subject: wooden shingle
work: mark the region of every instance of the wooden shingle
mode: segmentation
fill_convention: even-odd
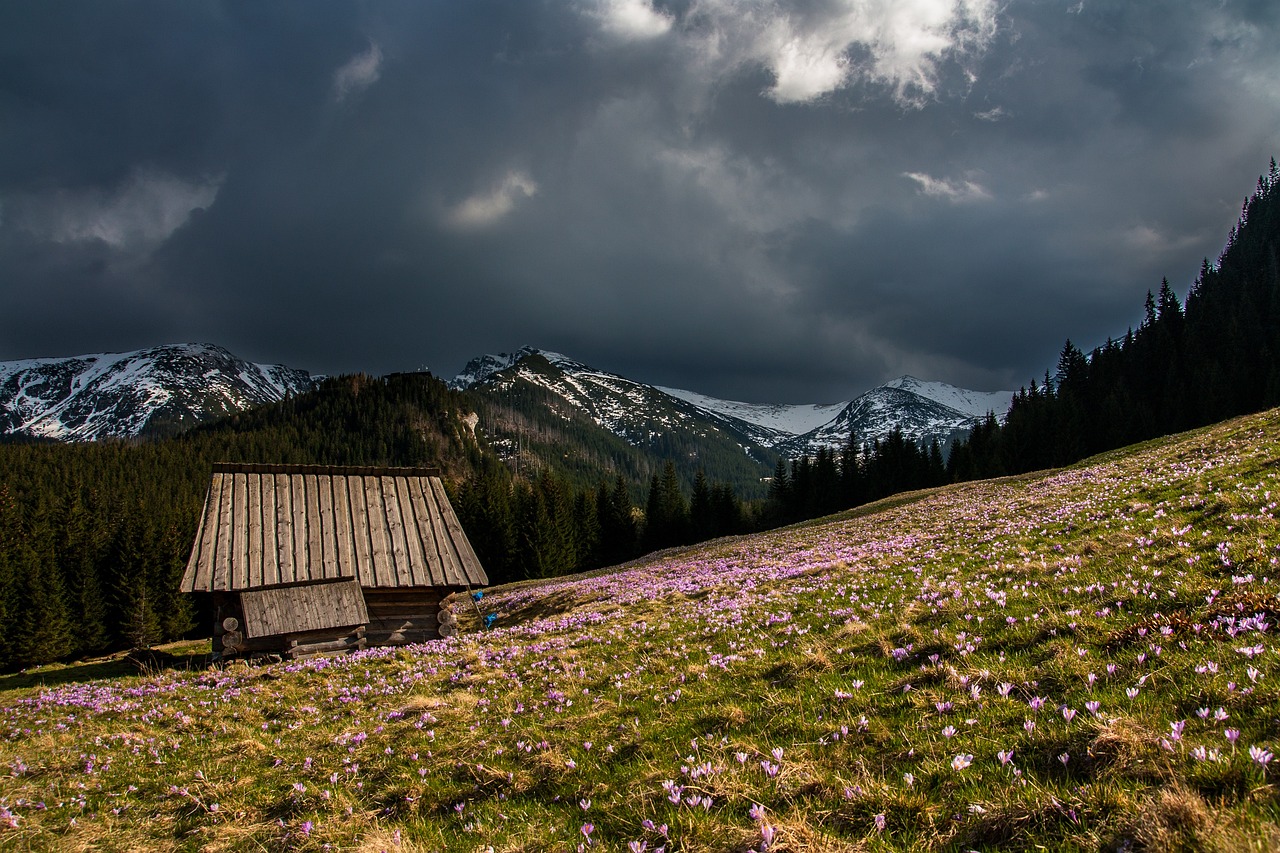
[[[351,579],[368,589],[487,585],[488,579],[447,499],[442,482],[434,469],[218,464],[214,468],[199,528],[180,589],[187,592],[234,592]]]

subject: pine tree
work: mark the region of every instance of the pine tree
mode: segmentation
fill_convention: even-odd
[[[691,534],[693,541],[702,541],[712,538],[716,532],[716,521],[713,514],[711,489],[707,481],[704,469],[700,466],[696,472],[694,486],[690,504],[690,516]]]
[[[98,572],[97,557],[100,547],[92,520],[78,494],[72,494],[64,500],[58,528],[56,547],[57,561],[65,573],[66,598],[74,617],[72,621],[75,653],[79,655],[98,654],[109,646],[110,636],[107,626],[108,610]]]
[[[575,569],[580,571],[605,565],[600,556],[602,530],[596,508],[594,497],[590,492],[583,491],[575,493],[573,501],[573,517],[577,547],[577,561]]]
[[[597,512],[601,528],[601,559],[603,566],[620,563],[636,555],[637,541],[637,530],[634,507],[624,478],[620,474],[615,477],[614,486],[610,489],[602,482],[597,491]]]
[[[660,476],[655,474],[651,480],[649,497],[646,506],[646,520],[644,537],[646,549],[651,551],[686,543],[688,535],[688,507],[680,491],[678,478],[673,462],[667,461]]]
[[[47,533],[40,531],[19,544],[16,563],[20,607],[18,613],[17,626],[22,642],[16,658],[19,663],[31,665],[53,662],[68,656],[74,648],[70,613],[67,608],[63,586]]]
[[[780,458],[776,464],[770,483],[767,502],[766,515],[770,524],[783,524],[789,519],[792,497],[790,479],[786,460]]]

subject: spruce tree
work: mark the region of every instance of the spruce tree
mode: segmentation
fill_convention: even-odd
[[[712,493],[703,468],[699,467],[696,472],[694,486],[690,504],[690,518],[691,534],[694,541],[701,541],[712,538],[716,532],[716,521],[713,515],[712,498]]]

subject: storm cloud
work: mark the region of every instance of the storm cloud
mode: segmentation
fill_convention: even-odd
[[[810,402],[842,400],[904,372],[979,389],[1016,388],[1050,368],[1065,338],[1087,347],[1124,334],[1164,275],[1184,294],[1204,257],[1216,258],[1245,197],[1280,146],[1280,12],[1269,2],[1041,2],[1037,0],[477,0],[467,3],[15,2],[0,5],[0,359],[76,354],[181,341],[218,342],[244,357],[328,373],[431,369],[447,378],[473,355],[535,344],[641,380],[754,402]]]

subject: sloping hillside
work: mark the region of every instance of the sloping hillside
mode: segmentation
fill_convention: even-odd
[[[1280,647],[1276,646],[1280,410],[1096,459],[1066,470],[902,496],[850,514],[775,532],[671,552],[591,576],[493,589],[478,603],[497,625],[484,632],[465,601],[455,609],[472,630],[450,640],[339,659],[8,691],[0,695],[0,765],[9,774],[0,793],[0,844],[24,848],[472,850],[845,850],[849,849],[1268,850],[1280,846],[1280,795],[1275,784],[1280,708]]]

